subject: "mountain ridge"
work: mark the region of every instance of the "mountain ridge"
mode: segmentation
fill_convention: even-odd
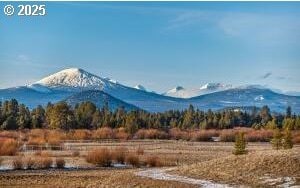
[[[30,85],[12,88],[0,89],[0,99],[5,100],[15,98],[30,107],[34,107],[40,104],[45,105],[49,102],[57,102],[66,99],[71,96],[75,96],[77,102],[85,98],[75,94],[87,91],[86,96],[89,91],[92,94],[91,90],[101,91],[123,102],[137,107],[150,112],[160,112],[170,110],[182,110],[186,108],[191,104],[202,110],[212,109],[215,110],[232,106],[255,106],[260,107],[264,105],[270,106],[273,110],[283,112],[287,106],[291,106],[295,111],[300,112],[300,97],[289,96],[273,92],[274,91],[255,85],[245,86],[233,88],[229,85],[218,83],[210,83],[198,88],[204,90],[209,90],[209,93],[204,93],[199,96],[181,98],[163,95],[143,90],[123,85],[116,81],[108,78],[102,78],[81,69],[75,68],[71,68],[57,72],[42,79]],[[173,91],[185,91],[185,87],[175,87]],[[99,97],[98,101],[101,101],[101,97]]]

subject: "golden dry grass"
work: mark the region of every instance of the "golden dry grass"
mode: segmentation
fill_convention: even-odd
[[[208,179],[220,182],[235,184],[241,184],[253,186],[265,186],[260,178],[265,176],[276,177],[291,177],[300,178],[300,153],[299,148],[295,148],[291,150],[283,150],[277,151],[273,150],[261,151],[253,151],[246,155],[237,156],[233,155],[229,155],[229,156],[198,163],[190,165],[185,165],[177,168],[176,173],[183,175],[201,179]]]
[[[147,178],[139,177],[134,174],[137,170],[135,169],[111,169],[107,170],[84,170],[70,171],[54,170],[50,171],[42,170],[30,171],[32,172],[17,171],[5,173],[0,173],[0,187],[17,187],[21,188],[26,187],[65,187],[69,188],[78,187],[87,187],[96,188],[107,187],[130,188],[134,187],[157,188],[190,188],[197,187],[192,185],[171,181],[155,180]]]

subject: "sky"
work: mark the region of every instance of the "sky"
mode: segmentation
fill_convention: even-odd
[[[44,77],[65,68],[78,67],[102,77],[109,77],[131,87],[140,84],[151,90],[158,92],[163,92],[179,85],[188,88],[196,88],[208,82],[219,82],[236,86],[248,84],[258,84],[286,91],[300,91],[300,2],[84,2],[41,2],[33,4],[46,4],[47,16],[6,16],[2,11],[7,2],[0,2],[0,88],[4,88],[29,84],[39,80]],[[16,7],[21,3],[9,3]]]

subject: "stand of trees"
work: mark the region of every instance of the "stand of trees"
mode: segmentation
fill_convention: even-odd
[[[114,111],[110,111],[107,105],[99,110],[92,102],[84,102],[77,105],[73,108],[64,102],[53,104],[49,103],[46,107],[38,106],[31,111],[23,104],[19,104],[17,100],[13,99],[9,101],[0,102],[0,129],[5,130],[30,129],[37,128],[62,129],[66,130],[73,129],[95,129],[103,127],[108,127],[115,128],[124,127],[127,132],[132,134],[141,128],[149,128],[162,129],[166,130],[170,128],[191,129],[225,129],[232,128],[237,126],[241,127],[266,128],[274,129],[277,128],[287,128],[290,130],[300,129],[300,116],[292,113],[292,109],[288,107],[285,114],[271,114],[270,109],[266,105],[259,110],[253,107],[252,112],[247,112],[230,110],[226,110],[215,112],[209,110],[205,112],[194,108],[191,104],[188,109],[182,111],[174,110],[168,111],[161,113],[150,113],[142,110],[136,111],[131,111],[127,112],[121,107]]]

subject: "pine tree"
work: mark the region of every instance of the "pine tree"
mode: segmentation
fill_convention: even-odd
[[[239,132],[236,136],[235,138],[235,142],[233,154],[237,155],[241,155],[246,153],[247,152],[246,149],[246,141],[244,137],[244,133],[243,132]]]
[[[282,143],[284,149],[291,149],[293,147],[292,136],[290,129],[285,129],[283,136]]]
[[[273,137],[271,141],[272,145],[274,149],[278,150],[282,148],[282,135],[280,129],[276,128],[278,129],[275,129],[273,133]]]
[[[291,118],[292,112],[291,107],[289,105],[286,110],[286,118]]]

